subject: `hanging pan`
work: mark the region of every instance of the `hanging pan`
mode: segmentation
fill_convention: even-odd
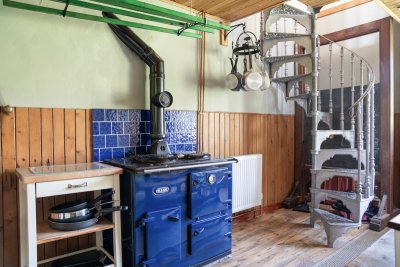
[[[66,231],[72,231],[84,229],[94,225],[99,221],[101,217],[107,214],[109,214],[116,211],[124,211],[128,210],[128,206],[118,206],[111,208],[103,209],[97,212],[90,218],[86,220],[75,222],[58,222],[54,221],[50,218],[48,219],[48,223],[50,227],[57,230]]]
[[[246,91],[253,91],[258,90],[262,87],[263,83],[263,78],[261,74],[257,71],[254,70],[252,64],[252,56],[249,52],[249,58],[250,68],[244,75],[243,81],[243,86]],[[245,62],[245,68],[246,66],[246,60]]]
[[[226,77],[226,84],[229,89],[233,91],[240,91],[240,90],[242,87],[242,75],[238,72],[237,71],[237,66],[238,58],[236,55],[235,62],[231,57],[230,60],[232,68],[231,73],[229,73]]]

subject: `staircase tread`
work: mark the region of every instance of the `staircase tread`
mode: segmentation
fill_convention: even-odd
[[[306,99],[309,98],[310,94],[311,93],[305,93],[307,94],[302,94],[291,96],[286,98],[286,100],[302,99]]]
[[[349,132],[353,133],[356,131],[354,130],[318,130],[313,132],[319,133],[318,132],[324,133],[328,132],[339,133],[339,134],[345,132]]]
[[[317,191],[323,193],[329,194],[331,195],[344,197],[346,198],[355,200],[356,198],[356,193],[354,192],[347,192],[324,189],[314,188],[310,190]]]
[[[265,62],[272,63],[283,61],[287,59],[297,59],[299,58],[311,56],[311,54],[309,53],[305,54],[301,54],[289,55],[283,56],[265,57],[264,60]]]
[[[357,174],[358,172],[358,170],[356,169],[343,169],[337,168],[339,169],[321,169],[315,170],[313,171],[322,172],[327,172],[336,173],[347,174],[345,173],[352,174]],[[363,170],[362,169],[361,174],[365,174],[365,170]]]
[[[310,34],[291,33],[275,32],[269,32],[264,36],[264,40],[281,39],[289,38],[304,37],[309,37],[312,35]]]
[[[330,225],[340,225],[347,226],[345,225],[351,226],[355,226],[353,227],[359,226],[359,224],[348,219],[334,214],[327,211],[316,208],[314,208],[313,211],[320,215],[320,216],[324,218],[325,221]]]
[[[332,152],[344,153],[347,152],[356,152],[359,150],[356,148],[335,148],[333,149],[321,149],[318,151],[323,152],[327,151]],[[364,149],[360,150],[362,151],[362,152],[366,150]]]
[[[307,73],[309,74],[304,74],[300,75],[290,76],[275,78],[272,79],[272,82],[280,82],[280,83],[293,81],[300,80],[303,78],[310,76],[311,76],[311,73]]]

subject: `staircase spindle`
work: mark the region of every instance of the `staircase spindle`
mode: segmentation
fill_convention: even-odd
[[[317,68],[318,72],[319,73],[321,69],[320,52],[320,38],[318,35],[317,40],[317,56],[316,54],[317,58],[318,66]],[[321,95],[319,92],[318,97],[318,106],[317,104],[318,111],[321,111]],[[320,78],[318,75],[318,84],[320,84]]]
[[[294,90],[295,88],[294,95],[299,95],[299,83],[297,80],[294,85]],[[294,62],[294,75],[297,76],[299,72],[298,70],[299,66],[297,62]],[[294,45],[294,54],[298,54],[298,46],[295,42]],[[296,24],[297,24],[296,20],[295,23]],[[296,32],[296,28],[295,26],[295,30]]]
[[[361,175],[361,167],[362,163],[360,159],[361,159],[361,152],[363,143],[363,139],[361,137],[362,133],[362,112],[361,105],[360,103],[357,107],[356,105],[357,111],[357,115],[356,119],[357,123],[357,133],[358,139],[357,152],[357,159],[358,157],[357,166],[358,170],[357,181],[356,189],[357,199],[361,200],[362,196],[362,192]]]
[[[332,91],[333,87],[332,80],[333,76],[332,78],[332,45],[334,43],[330,42],[329,47],[329,78],[330,82],[329,95],[330,93],[329,100],[329,112],[332,116],[333,112],[333,108]]]
[[[340,75],[341,93],[340,97],[341,101],[340,118],[340,129],[343,130],[344,130],[344,69],[343,65],[344,49],[345,48],[341,47],[340,58],[341,56],[341,64]]]
[[[354,96],[355,90],[354,85],[355,81],[354,68],[354,53],[351,53],[351,105],[355,104],[354,103]],[[354,132],[355,126],[354,109],[353,107],[350,112],[351,118],[351,130],[353,130]]]
[[[371,98],[371,118],[370,116],[371,124],[371,128],[370,143],[371,147],[370,152],[370,166],[371,185],[370,192],[372,196],[374,196],[375,186],[375,148],[374,150],[375,144],[375,116],[375,112],[374,101],[375,103],[374,97],[375,93],[374,84],[372,84],[372,87],[370,92]],[[370,73],[370,75],[374,75],[372,74]]]
[[[361,123],[360,127],[360,131],[358,137],[361,141],[361,149],[365,148],[364,147],[364,143],[363,140],[364,136],[363,129],[363,118],[362,120],[363,114],[363,100],[362,98],[358,106],[360,110],[361,117],[360,122]],[[363,94],[364,90],[363,91],[364,87],[363,79],[364,65],[363,61],[361,58],[360,63],[360,99]]]
[[[370,117],[370,95],[369,93],[366,97],[365,128],[365,144],[366,142],[365,151],[365,158],[366,156],[365,165],[365,173],[364,192],[364,196],[365,198],[369,198],[370,194],[370,179],[369,166],[370,154],[369,156],[370,150],[370,122],[371,124]],[[369,77],[369,73],[370,73],[369,69],[367,69],[367,77]]]
[[[288,75],[288,63],[285,63],[284,66],[284,76],[287,77]],[[284,56],[287,56],[287,41],[285,41],[284,44]],[[286,34],[286,23],[287,21],[285,17],[283,23],[284,23],[283,27],[284,25],[284,31]]]

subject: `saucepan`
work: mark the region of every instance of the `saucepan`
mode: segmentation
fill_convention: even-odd
[[[60,204],[50,208],[49,213],[49,218],[60,221],[63,220],[72,220],[75,218],[87,218],[96,207],[106,204],[111,203],[111,202],[104,203],[100,205],[95,205],[100,201],[114,194],[114,191],[111,191],[101,195],[89,202],[85,202],[80,200],[67,202]]]
[[[48,223],[50,227],[57,230],[66,231],[71,231],[84,229],[96,224],[100,219],[103,215],[109,214],[116,211],[124,211],[128,210],[128,206],[119,206],[110,208],[103,209],[98,211],[94,214],[88,219],[80,221],[72,222],[59,222],[55,221],[50,218],[48,219]]]

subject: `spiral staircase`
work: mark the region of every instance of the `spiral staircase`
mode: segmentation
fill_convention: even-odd
[[[327,235],[328,246],[333,247],[335,240],[343,234],[350,228],[361,226],[363,215],[374,196],[375,165],[374,152],[374,75],[371,67],[362,57],[340,45],[316,34],[316,15],[319,10],[310,8],[306,13],[285,3],[272,9],[263,11],[261,18],[262,23],[261,32],[262,58],[271,78],[272,86],[278,90],[282,90],[287,101],[294,101],[303,108],[307,116],[312,120],[311,129],[312,144],[311,155],[311,183],[310,224],[315,228],[317,220],[321,220]],[[323,88],[325,95],[329,94],[328,101],[322,101],[319,83],[319,74],[321,70],[320,40],[329,46],[329,53],[327,67],[329,75],[328,88]],[[320,204],[327,199],[340,200],[353,215],[351,219],[343,217],[320,208]],[[351,178],[354,186],[352,190],[346,192],[329,189],[325,189],[322,185],[327,181],[337,176]],[[333,158],[339,158],[345,156],[353,158],[354,163],[351,167],[347,166],[328,168],[325,163]],[[323,148],[322,144],[328,141],[335,136],[347,141],[347,146]],[[344,62],[350,62],[351,66],[347,73],[346,81],[350,81],[350,87],[344,88],[345,78]],[[340,60],[333,58],[333,48],[339,50]],[[339,101],[333,99],[333,90],[340,93]],[[333,118],[338,120],[338,129],[334,129]],[[335,60],[340,62],[339,66],[332,65]],[[339,88],[333,89],[333,83],[339,84]],[[339,70],[339,75],[334,75],[335,70]],[[345,107],[345,103],[351,104]],[[350,93],[344,91],[349,89]]]

